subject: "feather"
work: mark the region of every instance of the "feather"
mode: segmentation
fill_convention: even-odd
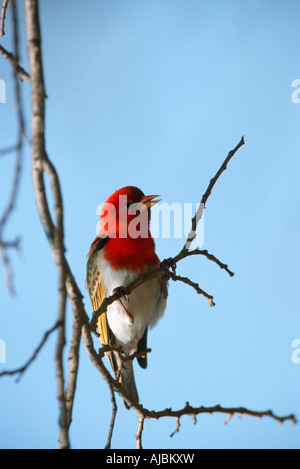
[[[104,246],[108,240],[108,238],[104,238],[104,239],[97,237],[91,246],[88,256],[87,271],[86,286],[89,292],[93,310],[93,312],[97,311],[100,307],[104,298],[106,297],[105,287],[104,283],[103,276],[98,267],[97,257],[99,252]],[[111,332],[108,325],[106,312],[104,312],[98,317],[97,327],[100,339],[102,345],[108,345],[111,341]],[[109,359],[113,370],[116,368],[113,359],[112,355],[109,351],[106,355]]]

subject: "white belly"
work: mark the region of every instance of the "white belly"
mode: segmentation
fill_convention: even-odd
[[[146,282],[137,288],[129,295],[128,300],[122,299],[108,306],[107,311],[108,324],[116,339],[116,344],[122,346],[125,353],[134,353],[137,349],[138,342],[142,337],[148,324],[153,327],[162,315],[166,306],[166,300],[161,293],[161,275],[158,276]],[[106,296],[112,295],[115,288],[122,286],[126,287],[141,275],[133,273],[124,269],[118,271],[111,269],[110,265],[103,257],[102,253],[99,253],[98,261],[100,271],[102,272],[105,286]],[[149,266],[141,273],[146,273],[156,269],[158,266]]]

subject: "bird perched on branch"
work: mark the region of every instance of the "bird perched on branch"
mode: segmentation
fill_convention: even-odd
[[[88,256],[86,285],[92,302],[93,312],[98,310],[104,298],[110,296],[116,292],[122,292],[126,287],[143,274],[149,273],[160,266],[160,261],[155,251],[155,244],[150,232],[150,211],[152,206],[159,202],[156,195],[146,196],[139,188],[132,186],[128,186],[114,192],[103,205],[100,218],[100,232],[92,244]],[[122,352],[127,356],[147,350],[147,338],[148,328],[154,326],[165,311],[167,294],[167,282],[162,273],[136,287],[129,295],[123,294],[119,299],[108,306],[106,313],[102,313],[98,320],[97,327],[102,345],[112,344],[122,347]],[[134,377],[132,360],[121,361],[118,353],[110,351],[107,355],[115,374],[121,365],[120,381],[134,404],[138,403],[139,399]],[[138,357],[138,362],[143,369],[147,367],[147,354]],[[129,407],[130,403],[124,402],[125,406]]]

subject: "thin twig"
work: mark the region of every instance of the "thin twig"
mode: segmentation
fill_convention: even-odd
[[[189,250],[192,242],[195,239],[196,235],[197,226],[199,222],[203,216],[204,209],[206,206],[207,201],[210,195],[215,184],[221,175],[227,168],[229,162],[242,145],[244,145],[244,135],[240,141],[233,150],[229,151],[228,155],[219,169],[215,175],[210,181],[208,186],[205,192],[202,197],[201,202],[195,215],[192,219],[192,225],[191,230],[187,238],[184,248],[185,250]]]
[[[73,309],[73,330],[70,347],[68,360],[69,366],[67,382],[65,393],[66,411],[67,411],[66,420],[68,431],[72,421],[72,416],[75,394],[76,390],[78,370],[79,364],[79,352],[80,348],[81,336],[82,322],[76,311],[72,303]],[[66,275],[67,266],[65,261],[65,273]]]
[[[136,358],[141,357],[145,357],[146,355],[147,354],[152,352],[152,351],[151,347],[143,351],[137,351],[133,354],[129,355],[124,354],[122,347],[123,346],[111,344],[106,344],[101,347],[98,352],[99,358],[103,358],[107,353],[108,352],[115,352],[118,358],[119,364],[118,368],[115,373],[115,379],[118,381],[120,378],[121,372],[124,365],[127,361],[132,361]]]
[[[16,71],[21,80],[24,80],[30,82],[31,80],[30,76],[20,64],[19,64],[17,59],[14,54],[8,51],[1,45],[0,46],[0,52],[9,63]]]
[[[16,160],[11,192],[7,205],[0,219],[0,243],[2,247],[13,247],[18,248],[19,244],[19,238],[15,241],[9,242],[8,241],[4,242],[3,235],[4,228],[7,224],[9,218],[12,214],[15,208],[20,185],[23,157],[23,138],[25,134],[25,122],[22,102],[21,89],[16,70],[14,68],[13,72],[16,106],[18,118],[18,129],[17,142],[15,147],[16,153]],[[14,0],[11,3],[12,7],[13,29],[13,35],[14,51],[16,60],[19,60],[19,44],[18,21],[17,8]],[[9,291],[13,296],[14,292],[13,279],[10,266],[10,262],[7,254],[2,251],[2,256],[6,270],[6,275]]]
[[[211,295],[210,295],[200,288],[198,284],[189,279],[190,278],[180,276],[170,272],[170,278],[174,281],[180,281],[194,288],[198,294],[200,294],[204,296],[209,302],[211,307],[215,306],[215,304],[213,300],[213,296]]]
[[[110,384],[112,383],[108,383],[109,388],[111,396],[112,408],[112,413],[109,430],[108,435],[107,442],[105,446],[105,449],[110,449],[111,447],[111,443],[115,422],[117,411],[117,407],[114,390],[112,385]]]
[[[181,424],[180,423],[180,418],[178,417],[176,417],[176,426],[175,430],[171,433],[170,437],[172,438],[175,434],[179,432]]]
[[[13,282],[13,277],[10,259],[7,252],[7,247],[6,243],[1,242],[0,245],[0,249],[2,260],[5,270],[6,284],[10,295],[13,297],[15,296],[15,290]]]
[[[66,289],[65,282],[64,261],[60,253],[62,253],[58,247],[58,256],[60,260],[58,264],[59,302],[58,315],[58,321],[60,325],[58,329],[58,335],[56,349],[55,359],[57,383],[57,394],[60,407],[59,426],[60,426],[59,445],[60,449],[70,449],[70,444],[68,435],[69,426],[65,392],[64,385],[63,351],[66,343],[65,336],[65,323],[66,301]]]
[[[196,249],[195,249],[191,251],[184,251],[184,257],[187,257],[197,255],[202,255],[206,257],[208,259],[212,261],[218,265],[221,269],[224,269],[232,278],[234,275],[234,274],[228,267],[228,265],[223,263],[217,258],[206,250]]]
[[[1,11],[0,28],[0,36],[4,36],[5,34],[4,27],[6,12],[9,1],[10,0],[3,0],[2,8]]]
[[[173,410],[169,408],[158,412],[156,411],[149,411],[144,408],[140,410],[146,418],[149,418],[157,420],[163,417],[173,417],[177,419],[185,415],[189,415],[194,416],[202,414],[209,414],[220,413],[232,416],[237,415],[243,415],[251,417],[258,417],[256,418],[268,417],[280,423],[285,423],[283,422],[289,421],[294,424],[297,424],[297,420],[294,414],[283,416],[279,416],[275,414],[271,410],[263,411],[255,411],[248,409],[244,407],[233,407],[227,408],[220,405],[209,407],[202,406],[200,407],[193,407],[187,402],[183,409],[177,410]]]
[[[0,247],[4,248],[5,249],[16,249],[18,250],[20,246],[20,239],[18,236],[15,240],[7,241],[0,240]]]
[[[116,378],[117,382],[119,380],[121,375],[122,369],[124,365],[127,361],[132,361],[136,358],[141,357],[145,357],[146,355],[147,354],[152,352],[151,348],[146,349],[148,350],[142,351],[138,351],[130,355],[126,355],[122,354],[119,352],[117,352],[118,358],[120,363],[116,372]]]
[[[21,172],[22,156],[22,148],[18,147],[15,170],[14,174],[12,187],[11,192],[7,206],[0,220],[0,238],[2,235],[2,233],[4,225],[6,224],[9,217],[12,213],[14,209],[16,203],[17,195],[19,188],[19,184]]]
[[[3,157],[11,153],[13,153],[18,149],[18,145],[12,145],[12,146],[4,148],[0,150],[0,157]]]
[[[40,343],[33,353],[31,357],[29,359],[23,366],[11,371],[4,371],[0,373],[0,377],[7,376],[19,375],[17,379],[17,381],[19,381],[21,377],[33,362],[35,360],[42,348],[45,344],[48,338],[60,325],[59,323],[56,323],[52,328],[45,332],[45,333]]]
[[[138,424],[137,431],[135,436],[136,440],[136,449],[142,449],[142,434],[144,426],[144,423],[145,417],[142,412],[137,412],[138,416]]]
[[[16,202],[17,194],[19,187],[22,164],[22,160],[23,138],[25,126],[24,115],[22,105],[21,92],[20,85],[15,72],[14,73],[15,97],[17,113],[18,113],[18,132],[17,143],[15,148],[17,152],[16,157],[16,164],[11,193],[7,206],[0,220],[0,240],[4,225],[6,224],[9,217],[12,213],[14,209]],[[17,12],[14,0],[12,1],[13,23],[14,49],[16,59],[18,60],[19,56],[19,46],[18,23]]]

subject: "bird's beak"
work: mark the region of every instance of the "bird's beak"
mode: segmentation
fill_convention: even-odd
[[[158,198],[156,197],[161,197],[158,195],[151,195],[147,196],[144,196],[139,203],[140,205],[141,203],[141,209],[144,209],[142,208],[143,206],[148,209],[149,209],[159,202],[161,201],[161,199],[155,200],[154,199]]]

